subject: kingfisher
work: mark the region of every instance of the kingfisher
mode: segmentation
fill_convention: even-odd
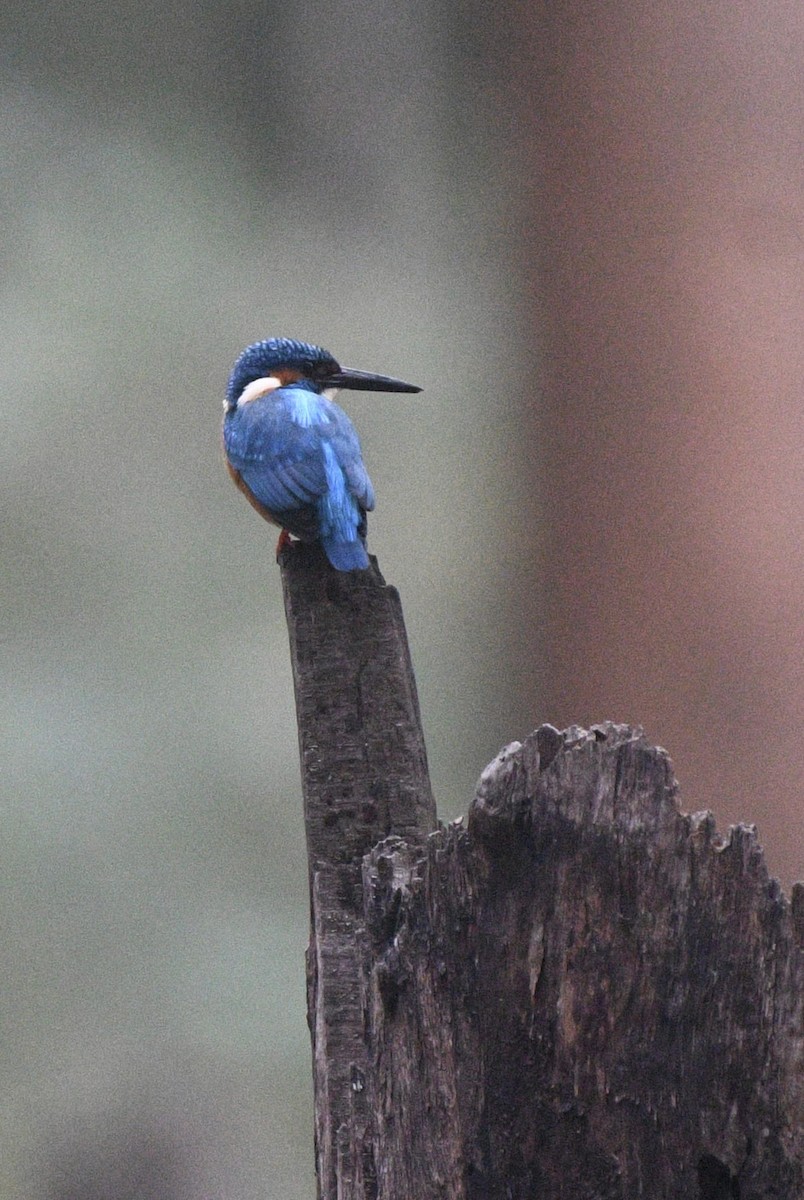
[[[259,514],[282,529],[277,552],[288,542],[290,533],[303,541],[320,541],[331,565],[339,571],[362,570],[369,565],[366,543],[367,515],[375,506],[374,490],[362,459],[359,437],[345,412],[331,398],[338,388],[392,392],[419,393],[421,388],[394,378],[341,367],[328,350],[291,338],[273,337],[248,345],[238,357],[230,374],[224,402],[223,439],[228,470],[236,484]]]

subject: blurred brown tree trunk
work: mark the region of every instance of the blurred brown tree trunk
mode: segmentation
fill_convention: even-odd
[[[603,713],[642,722],[652,736],[671,746],[689,804],[716,807],[719,818],[758,820],[772,868],[789,880],[802,870],[804,767],[799,738],[804,719],[804,203],[802,184],[804,6],[676,3],[583,5],[561,0],[515,11],[526,37],[516,43],[517,100],[533,170],[531,260],[538,265],[532,322],[542,354],[543,405],[533,441],[545,448],[536,484],[546,504],[547,682],[542,710],[554,721],[597,719]]]

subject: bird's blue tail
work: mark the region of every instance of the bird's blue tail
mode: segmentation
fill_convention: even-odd
[[[337,570],[348,571],[363,569],[369,566],[369,558],[365,547],[362,541],[358,539],[352,541],[338,540],[331,538],[323,538],[322,543],[328,559]]]
[[[365,516],[355,495],[348,486],[346,474],[333,448],[327,441],[322,448],[328,489],[319,502],[319,516],[322,544],[330,562],[337,570],[346,571],[365,569],[370,564],[364,541],[365,529]]]

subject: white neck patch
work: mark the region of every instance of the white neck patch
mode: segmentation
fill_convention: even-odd
[[[282,386],[282,381],[276,376],[264,377],[253,380],[248,384],[244,388],[237,400],[237,408],[240,408],[266,394]]]

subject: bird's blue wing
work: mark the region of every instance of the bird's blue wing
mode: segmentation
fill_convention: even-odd
[[[307,388],[286,387],[249,402],[230,414],[224,422],[224,442],[227,458],[240,483],[264,514],[301,539],[321,538],[330,560],[340,569],[354,569],[368,565],[364,544],[366,528],[365,512],[374,508],[374,492],[361,457],[359,441],[347,415],[334,403]]]
[[[330,437],[334,452],[346,478],[348,489],[363,510],[372,511],[375,505],[374,491],[367,471],[363,462],[359,439],[348,417],[336,404],[332,403],[330,407],[332,420]]]
[[[355,497],[363,510],[368,512],[373,511],[375,504],[375,496],[371,481],[361,458],[348,464],[344,469],[349,489]]]
[[[316,426],[303,427],[288,419],[281,409],[269,402],[255,401],[233,415],[224,428],[224,445],[229,462],[260,504],[274,514],[314,504],[326,491],[327,481],[321,445],[320,429]]]

